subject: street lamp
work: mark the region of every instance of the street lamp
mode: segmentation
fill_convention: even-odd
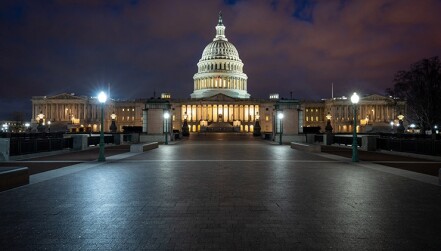
[[[331,121],[332,115],[330,113],[329,111],[327,115],[326,114],[327,122],[325,129],[325,132],[328,133],[332,133],[333,129],[331,125]]]
[[[110,116],[112,121],[110,126],[109,128],[112,133],[116,133],[117,129],[117,127],[115,122],[117,115],[113,112]]]
[[[282,145],[282,137],[283,129],[283,125],[282,121],[284,117],[284,114],[281,112],[280,112],[277,117],[278,117],[279,121],[279,144]]]
[[[100,134],[99,153],[98,161],[102,162],[105,161],[104,150],[104,105],[107,99],[107,95],[103,92],[100,92],[98,95],[98,100],[100,104],[101,102],[101,121]]]
[[[163,116],[164,117],[165,125],[164,131],[165,137],[165,144],[168,145],[168,121],[170,117],[170,115],[168,111],[166,111]]]
[[[253,136],[260,136],[261,134],[261,127],[259,122],[260,118],[260,116],[258,112],[257,111],[255,118],[256,118],[253,132]]]
[[[358,95],[354,92],[354,93],[351,97],[351,101],[353,105],[354,120],[353,127],[353,134],[352,153],[352,162],[359,162],[358,153],[357,132],[356,130],[357,126],[357,105],[360,99]]]
[[[189,127],[187,121],[187,113],[184,113],[184,120],[182,128],[182,136],[189,136]]]
[[[38,132],[42,132],[43,130],[43,121],[44,115],[41,111],[40,114],[37,115],[38,121],[38,123],[37,128]]]
[[[404,133],[405,129],[403,123],[404,115],[400,114],[397,116],[399,120],[399,122],[397,130],[398,133]]]
[[[50,122],[50,120],[47,122],[48,126],[48,132],[50,133],[51,120]]]

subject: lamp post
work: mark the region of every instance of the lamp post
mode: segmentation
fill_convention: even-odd
[[[279,121],[279,144],[282,145],[282,139],[283,129],[283,125],[282,121],[284,117],[284,115],[281,111],[277,116]]]
[[[112,121],[110,126],[109,128],[112,133],[116,133],[117,129],[116,122],[115,124],[116,114],[113,112],[111,115],[111,117]]]
[[[101,121],[100,134],[99,153],[98,161],[102,162],[105,161],[104,150],[104,105],[107,99],[107,95],[103,92],[100,92],[98,95],[98,100],[101,104]]]
[[[332,115],[328,112],[327,116],[326,114],[327,122],[325,129],[325,132],[328,133],[332,133],[333,129],[331,125],[331,121]]]
[[[260,136],[261,134],[261,127],[259,122],[260,116],[257,111],[256,118],[253,132],[253,136]]]
[[[189,136],[189,129],[187,121],[187,115],[185,112],[184,116],[184,120],[182,128],[182,136]]]
[[[50,119],[47,123],[48,125],[48,133],[50,133],[50,132],[51,128],[50,130],[51,123]]]
[[[400,114],[397,116],[399,120],[399,122],[397,130],[398,133],[404,133],[405,129],[403,123],[404,115]]]
[[[170,115],[168,111],[166,111],[163,116],[164,118],[165,126],[164,130],[165,138],[165,144],[168,145],[168,120],[170,117]]]
[[[43,121],[44,115],[41,111],[40,114],[37,115],[38,121],[37,130],[38,132],[42,132],[44,128],[43,127]]]
[[[357,105],[359,101],[359,97],[354,91],[354,93],[351,97],[351,101],[353,105],[354,120],[353,127],[353,133],[352,152],[352,162],[359,162],[358,154],[357,131]]]

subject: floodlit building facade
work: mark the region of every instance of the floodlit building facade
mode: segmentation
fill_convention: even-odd
[[[142,127],[142,131],[149,140],[156,139],[165,132],[183,131],[183,126],[187,127],[189,132],[207,132],[211,131],[253,133],[257,127],[260,132],[275,138],[278,133],[283,132],[283,141],[293,140],[302,132],[304,126],[310,127],[318,126],[324,129],[328,111],[332,116],[332,124],[336,132],[349,132],[351,128],[350,121],[352,121],[349,100],[339,99],[300,102],[295,99],[280,99],[277,93],[270,94],[268,99],[253,99],[248,92],[248,78],[244,71],[244,65],[235,46],[227,39],[221,14],[219,16],[215,37],[203,50],[201,58],[197,64],[197,73],[194,74],[193,81],[194,90],[189,99],[174,99],[170,93],[164,93],[157,98],[130,100],[119,100],[111,99],[106,102],[104,116],[104,130],[109,130],[113,115],[118,131],[122,131],[124,126],[131,127]],[[80,96],[73,94],[64,93],[54,96],[32,96],[32,116],[34,124],[51,122],[52,130],[67,130],[79,132],[96,132],[100,130],[100,110],[101,106],[96,97]],[[358,119],[362,120],[367,118],[372,124],[381,121],[388,121],[396,118],[397,112],[390,107],[389,98],[374,95],[361,100],[362,111]],[[165,112],[170,115],[169,121],[165,121],[164,116]],[[284,114],[283,119],[279,119],[280,112]]]

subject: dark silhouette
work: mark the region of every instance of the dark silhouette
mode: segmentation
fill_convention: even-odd
[[[394,89],[387,89],[387,93],[391,96],[406,99],[408,108],[407,114],[408,116],[407,120],[415,123],[425,130],[434,130],[434,126],[439,124],[441,121],[441,63],[439,57],[431,57],[433,58],[424,59],[411,65],[410,69],[397,72],[394,79]]]

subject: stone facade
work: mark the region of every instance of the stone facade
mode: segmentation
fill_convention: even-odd
[[[332,116],[331,123],[334,128],[334,132],[350,132],[352,128],[352,107],[348,99],[342,98],[336,98],[319,101],[308,101],[300,102],[296,99],[280,100],[277,94],[271,94],[269,99],[252,99],[248,93],[248,78],[243,69],[244,65],[235,46],[229,42],[225,35],[225,27],[220,14],[216,30],[216,35],[212,42],[206,46],[197,65],[197,72],[194,76],[194,90],[189,99],[173,99],[170,93],[164,93],[160,98],[129,100],[121,100],[109,99],[104,108],[104,130],[108,131],[112,122],[111,114],[116,115],[115,123],[118,131],[122,131],[123,126],[136,126],[141,127],[144,134],[156,137],[166,132],[181,131],[184,124],[188,125],[188,132],[230,131],[234,132],[253,133],[258,120],[262,133],[271,134],[273,138],[281,132],[287,138],[293,138],[303,131],[304,127],[320,127],[323,132],[326,122],[326,116],[329,112]],[[67,93],[63,93],[55,96],[36,96],[32,98],[32,116],[34,125],[39,123],[46,124],[49,120],[53,129],[90,132],[96,132],[100,130],[101,105],[95,97],[79,96]],[[388,125],[390,121],[396,120],[398,113],[405,112],[405,103],[391,98],[378,95],[369,95],[360,100],[358,118],[361,131],[368,131],[375,127],[379,128],[384,125]],[[166,112],[170,115],[169,121],[165,121],[164,116]],[[278,113],[284,113],[284,118],[279,120]]]

